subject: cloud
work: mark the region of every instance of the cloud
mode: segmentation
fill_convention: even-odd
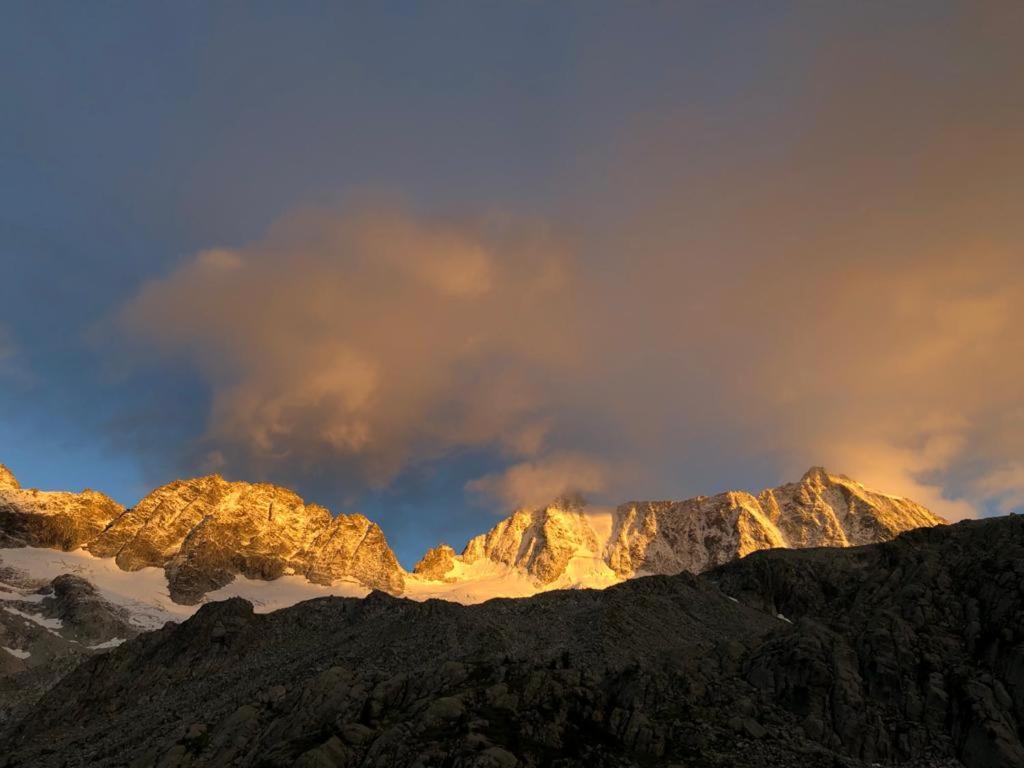
[[[242,249],[202,251],[169,275],[146,285],[120,314],[120,328],[149,349],[195,366],[213,391],[209,422],[197,450],[226,467],[342,465],[356,484],[383,485],[405,466],[464,447],[488,446],[516,457],[539,451],[545,427],[545,379],[572,366],[573,291],[569,277],[572,268],[565,250],[545,229],[495,218],[459,222],[420,218],[401,211],[375,208],[332,212],[301,212],[278,223],[264,240]]]
[[[121,328],[147,348],[197,369],[212,393],[206,429],[191,448],[196,470],[214,467],[240,475],[334,471],[348,492],[386,485],[405,469],[464,450],[485,450],[506,458],[507,469],[468,483],[469,493],[505,505],[537,504],[569,490],[607,500],[718,491],[707,472],[731,486],[744,484],[743,467],[766,458],[779,481],[819,462],[887,492],[910,496],[952,519],[975,515],[993,504],[1004,510],[1019,497],[997,470],[1024,450],[1019,426],[1006,415],[1021,409],[1024,357],[1013,354],[1024,319],[1024,281],[1016,251],[970,231],[937,248],[926,231],[894,234],[890,227],[848,243],[835,242],[825,259],[817,241],[793,246],[782,258],[761,259],[773,248],[768,227],[751,241],[732,239],[664,261],[656,250],[631,254],[625,276],[593,269],[595,253],[571,252],[544,227],[505,219],[438,220],[392,209],[296,213],[251,247],[201,252],[168,276],[145,286],[120,314]],[[753,254],[712,265],[714,253],[729,253],[745,241]]]
[[[143,287],[118,316],[138,359],[156,353],[199,374],[212,399],[204,432],[190,448],[194,463],[251,475],[275,468],[336,474],[348,490],[385,485],[406,468],[467,451],[484,451],[505,461],[506,470],[470,482],[468,490],[511,505],[576,487],[612,502],[630,498],[670,497],[745,485],[752,473],[777,483],[819,462],[886,491],[910,496],[955,519],[1020,504],[1019,457],[1024,455],[1024,235],[1019,224],[1024,185],[1020,103],[1006,99],[1024,62],[1010,25],[966,11],[953,21],[836,33],[840,45],[793,45],[786,71],[801,74],[766,97],[695,115],[685,104],[633,122],[560,209],[547,222],[496,214],[443,217],[388,206],[291,212],[254,244],[194,254],[170,274]]]
[[[1024,509],[1024,462],[1016,461],[996,468],[980,477],[976,484],[976,492],[982,498],[992,500],[1000,513],[1016,512]]]
[[[489,474],[468,483],[465,490],[485,501],[497,502],[500,509],[540,507],[558,497],[578,495],[584,497],[607,490],[609,469],[603,462],[578,454],[559,454],[532,461],[517,463],[500,472]]]

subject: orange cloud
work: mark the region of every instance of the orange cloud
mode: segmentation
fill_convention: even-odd
[[[792,48],[792,71],[801,73],[768,112],[746,115],[744,103],[722,116],[675,111],[635,121],[616,144],[615,161],[593,169],[557,223],[572,234],[571,244],[551,235],[551,225],[499,216],[444,219],[392,208],[291,213],[259,241],[240,249],[205,251],[141,290],[121,314],[123,328],[139,341],[195,367],[212,391],[212,408],[200,451],[229,467],[348,467],[362,482],[382,484],[410,465],[467,448],[486,448],[508,458],[509,471],[473,482],[469,489],[511,503],[576,487],[614,500],[713,491],[707,473],[741,486],[751,465],[770,468],[781,482],[820,462],[895,493],[907,494],[954,518],[1019,505],[1017,466],[1024,451],[1024,239],[1019,208],[1024,192],[1021,103],[1008,98],[1024,68],[1024,46],[992,14],[965,10],[928,26],[856,33],[863,45],[842,44]]]
[[[567,453],[549,456],[536,460],[514,464],[502,472],[490,474],[467,483],[466,491],[487,501],[497,502],[500,508],[537,508],[559,497],[580,495],[584,497],[608,490],[609,468],[602,462],[583,455]]]
[[[565,275],[571,268],[563,248],[545,231],[498,221],[441,222],[389,210],[301,213],[279,223],[264,240],[244,249],[203,251],[166,277],[146,285],[121,314],[121,328],[157,350],[191,361],[209,382],[214,397],[205,442],[214,448],[229,466],[346,462],[371,483],[384,483],[405,465],[461,447],[491,445],[517,455],[540,450],[546,401],[544,378],[572,364],[573,295]]]

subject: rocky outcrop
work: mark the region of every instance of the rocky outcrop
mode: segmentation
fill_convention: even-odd
[[[635,502],[620,506],[616,511],[607,556],[610,567],[625,579],[640,574],[669,574],[684,570],[696,573],[760,550],[769,548],[846,547],[889,540],[902,531],[945,523],[942,519],[909,500],[873,492],[844,476],[830,474],[822,468],[811,468],[799,482],[763,491],[756,497],[748,493],[732,492],[678,502]]]
[[[523,571],[541,585],[549,584],[564,574],[571,559],[582,552],[596,552],[599,548],[596,534],[580,508],[567,504],[560,504],[533,510],[519,509],[486,533],[470,540],[461,556],[463,562],[471,564],[483,558]]]
[[[455,577],[451,574],[456,564],[457,556],[454,549],[446,544],[442,544],[429,550],[414,567],[414,573],[422,578],[438,581],[454,582]]]
[[[103,599],[88,581],[74,575],[62,575],[49,582],[35,582],[12,568],[0,565],[0,723],[15,717],[85,658],[109,649],[140,633],[126,610]]]
[[[916,530],[886,543],[846,549],[761,551],[703,574],[638,578],[603,591],[569,590],[469,607],[435,601],[417,603],[374,593],[364,600],[327,598],[262,616],[240,599],[205,606],[190,620],[135,639],[109,654],[86,661],[0,738],[0,766],[126,765],[197,766],[527,766],[737,766],[741,768],[864,768],[881,764],[920,768],[1016,768],[1024,763],[1024,517],[1010,517]]]
[[[765,514],[755,497],[747,493],[729,492],[710,497],[700,497],[680,502],[636,502],[620,506],[615,513],[612,533],[606,552],[610,567],[624,579],[640,574],[671,574],[683,571],[698,573],[761,549],[786,546],[786,541]]]
[[[123,507],[102,493],[90,490],[79,493],[41,491],[36,489],[22,489],[12,473],[5,467],[0,466],[0,546],[9,547],[29,546],[54,548],[68,551],[78,548],[95,537],[123,512]]]
[[[390,548],[380,527],[360,514],[345,515],[334,516],[313,540],[310,549],[299,556],[297,562],[302,574],[314,582],[327,584],[340,579],[354,580],[366,586],[393,594],[400,594],[404,587],[404,572]]]
[[[826,546],[855,546],[889,540],[906,530],[937,525],[946,522],[925,508],[907,499],[870,491],[861,484],[842,475],[830,474],[820,466],[808,471],[799,482],[763,491],[758,498],[761,508],[778,530],[789,548]]]
[[[746,661],[744,674],[765,701],[777,702],[799,716],[801,728],[816,740],[872,763],[899,762],[932,749],[956,754],[965,765],[978,768],[1024,766],[1024,517],[1014,516],[934,528],[922,528],[902,535],[889,544],[844,550],[766,551],[708,574],[724,591],[747,604],[788,617],[792,630],[758,648]]]
[[[400,593],[404,584],[403,573],[378,526],[360,515],[331,515],[324,507],[305,503],[295,492],[272,485],[230,482],[216,475],[185,481],[176,481],[154,491],[120,517],[87,546],[92,553],[102,557],[114,557],[119,566],[129,571],[149,566],[165,567],[173,600],[194,605],[207,593],[230,583],[238,574],[254,579],[273,579],[294,573],[324,584],[339,578],[356,581],[369,587]]]
[[[5,466],[7,465],[0,464],[0,490],[16,490],[20,489],[20,485],[13,473]]]

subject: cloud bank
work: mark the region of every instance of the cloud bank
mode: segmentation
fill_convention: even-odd
[[[578,490],[609,501],[700,492],[744,484],[750,466],[771,483],[792,478],[812,464],[822,464],[893,493],[908,495],[953,518],[1019,508],[1024,498],[1024,244],[1020,200],[1024,200],[1023,105],[1015,95],[1024,57],[1010,26],[987,13],[966,13],[939,23],[886,30],[837,28],[835,45],[793,47],[792,82],[772,89],[770,104],[732,105],[721,114],[692,113],[682,104],[631,124],[612,152],[601,155],[564,208],[543,222],[497,213],[446,217],[407,207],[374,206],[289,213],[250,246],[201,252],[143,288],[118,315],[138,358],[155,353],[197,372],[211,394],[205,431],[190,448],[190,465],[247,474],[333,472],[349,489],[384,486],[409,467],[471,451],[490,453],[505,469],[469,480],[468,491],[510,506]]]
[[[193,448],[198,465],[262,470],[281,464],[304,467],[338,465],[354,484],[384,485],[404,467],[460,448],[486,446],[512,457],[536,454],[545,440],[548,379],[574,366],[572,338],[577,320],[568,254],[543,228],[513,225],[494,217],[460,223],[415,217],[395,210],[377,209],[334,213],[301,213],[279,222],[263,241],[243,249],[205,251],[185,261],[173,274],[148,284],[120,314],[121,326],[145,345],[196,367],[210,387],[213,396],[206,433]]]
[[[334,466],[350,487],[380,487],[411,466],[473,448],[504,456],[508,469],[470,482],[466,489],[503,505],[536,504],[566,491],[613,498],[679,490],[679,477],[700,488],[689,466],[769,456],[783,478],[818,462],[919,500],[954,518],[974,514],[987,499],[1009,508],[1019,499],[1024,356],[1018,355],[1024,283],[1016,253],[982,238],[917,249],[865,237],[825,247],[815,237],[776,260],[738,259],[713,265],[712,253],[680,254],[670,262],[637,254],[616,274],[595,270],[545,228],[508,219],[439,220],[393,209],[307,213],[288,217],[252,247],[202,252],[144,288],[121,313],[121,324],[136,340],[198,370],[212,392],[206,431],[191,448],[195,468],[261,474],[282,466],[318,471]]]

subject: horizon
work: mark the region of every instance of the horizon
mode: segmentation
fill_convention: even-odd
[[[629,498],[683,499],[721,489],[764,489],[795,480],[809,466],[833,466],[874,490],[911,499],[952,521],[1024,510],[1024,313],[1022,93],[1024,5],[921,2],[893,7],[806,3],[633,9],[618,5],[322,8],[315,14],[285,7],[87,8],[64,4],[8,8],[0,35],[0,78],[9,111],[0,131],[0,458],[25,486],[59,490],[92,486],[127,506],[169,479],[209,474],[280,485],[337,513],[358,511],[379,524],[404,565],[442,541],[466,542],[517,507],[577,491],[600,506]]]

